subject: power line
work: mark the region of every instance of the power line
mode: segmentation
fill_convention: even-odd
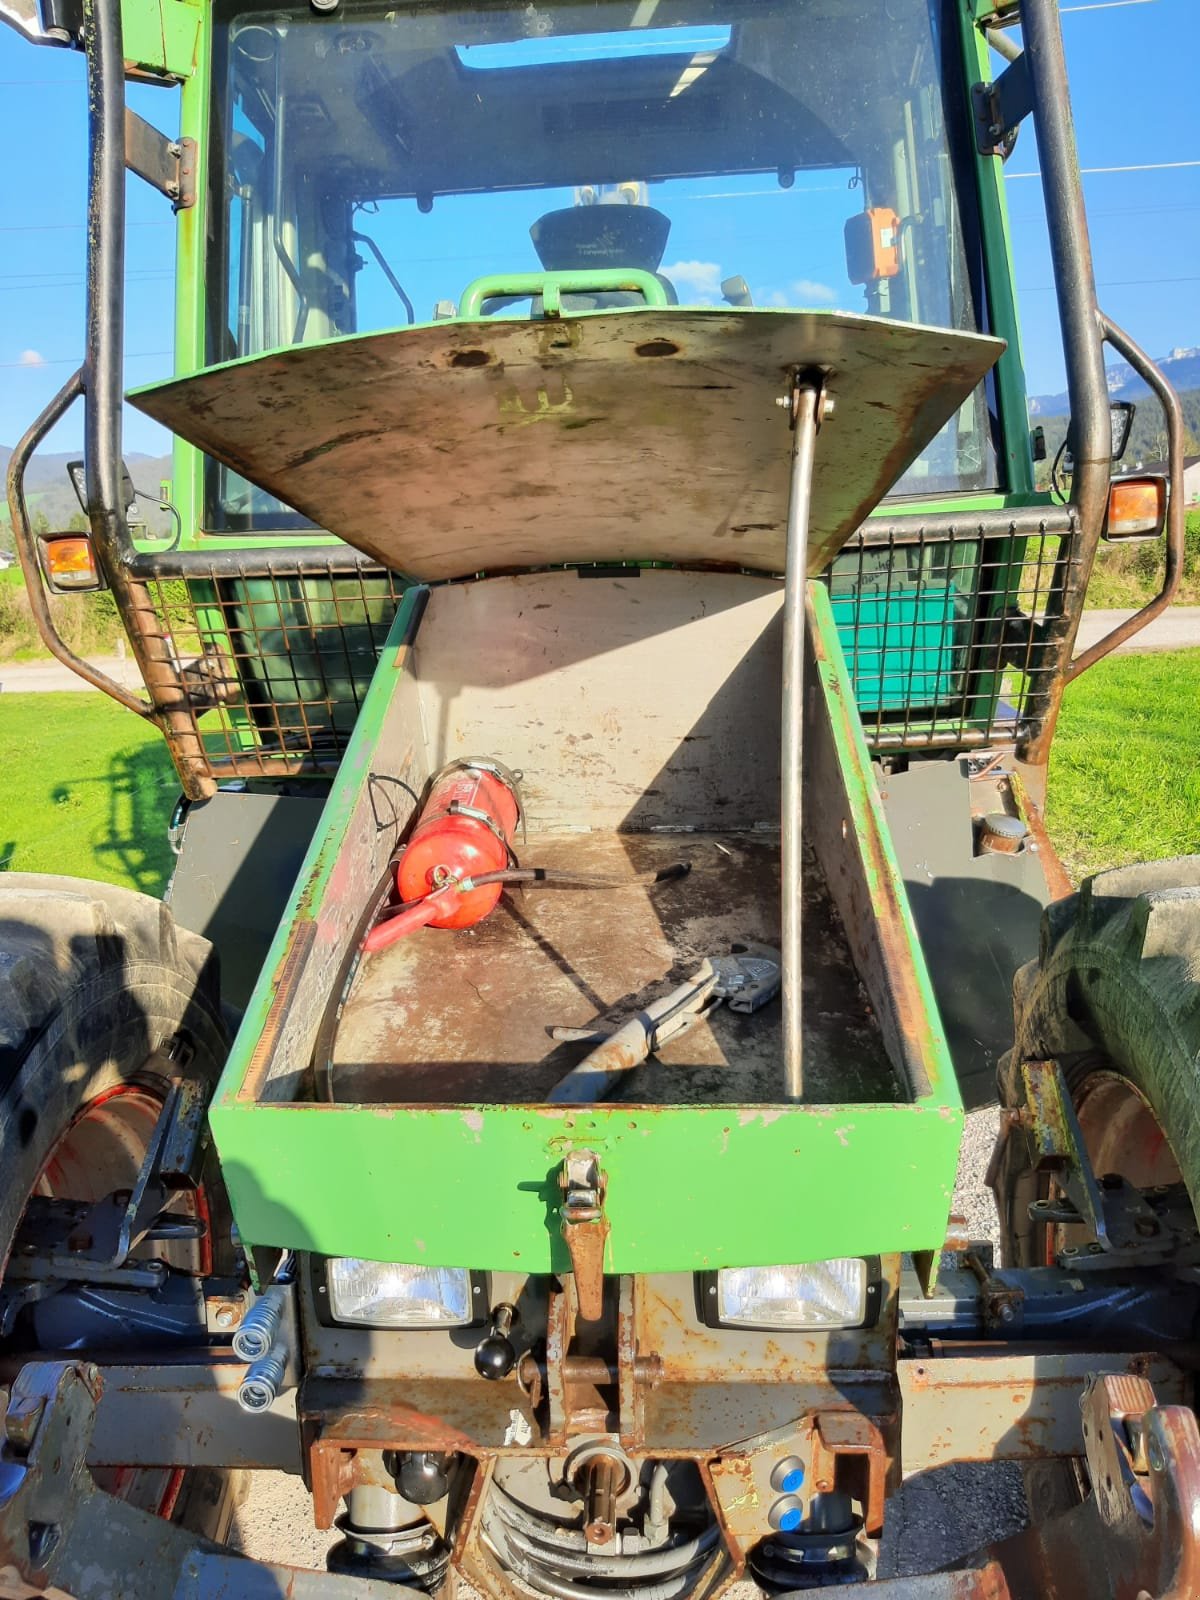
[[[1168,278],[1128,280],[1112,280],[1097,282],[1097,288],[1154,286],[1161,285],[1174,285],[1200,282],[1200,275]],[[1022,286],[1019,293],[1052,292],[1056,288],[1053,284],[1042,286]]]
[[[67,365],[77,366],[81,364],[81,357],[43,359],[36,362],[14,361],[0,363],[0,369],[13,368],[24,368],[30,371],[36,371],[43,367]],[[154,358],[165,358],[173,355],[173,351],[160,351],[156,352],[129,352],[123,358],[127,361]]]
[[[1181,161],[1081,168],[1080,175],[1116,174],[1200,167],[1200,158]],[[1009,180],[1041,178],[1040,169],[1035,171],[1004,174]]]
[[[84,231],[87,226],[86,221],[54,224],[49,223],[0,226],[0,233],[15,233],[61,231]],[[173,219],[130,221],[126,228],[171,227],[175,225]]]
[[[67,291],[82,287],[85,282],[84,277],[78,276],[66,281],[41,281],[0,283],[0,293],[10,292],[23,293],[52,290]],[[131,274],[124,280],[131,284],[147,284],[153,281],[169,281],[175,276],[171,271]]]
[[[1140,4],[1155,3],[1155,0],[1092,0],[1092,3],[1064,7],[1060,7],[1060,14],[1068,14],[1074,12],[1085,12],[1119,8],[1124,6]]]

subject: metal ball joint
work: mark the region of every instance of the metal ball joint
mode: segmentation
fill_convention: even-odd
[[[399,1456],[393,1468],[396,1484],[402,1496],[414,1505],[430,1505],[444,1498],[448,1491],[447,1456],[432,1452],[414,1451]]]
[[[515,1348],[509,1336],[519,1317],[516,1307],[503,1302],[494,1308],[487,1333],[473,1352],[475,1368],[480,1377],[493,1381],[505,1378],[512,1371],[517,1359]]]

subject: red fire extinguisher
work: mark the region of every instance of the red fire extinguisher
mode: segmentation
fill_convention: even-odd
[[[495,760],[457,760],[433,777],[425,804],[397,866],[397,887],[404,907],[396,914],[377,924],[363,941],[366,951],[378,951],[421,926],[462,929],[477,924],[495,908],[504,887],[500,881],[475,885],[473,879],[503,872],[517,864],[512,846],[522,814],[516,777]]]

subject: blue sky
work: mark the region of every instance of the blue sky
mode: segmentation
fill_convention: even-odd
[[[1200,56],[1200,13],[1193,0],[1065,0],[1064,29],[1101,300],[1107,311],[1155,356],[1175,347],[1200,345],[1200,132],[1195,111],[1195,69]],[[82,59],[64,51],[32,48],[6,27],[0,27],[0,306],[0,443],[11,445],[81,357],[83,320],[85,129]],[[130,387],[169,374],[171,365],[173,226],[168,204],[136,179],[129,178],[127,381]],[[1036,149],[1026,129],[1007,170],[1030,392],[1055,392],[1065,385],[1038,182]],[[177,96],[167,91],[133,88],[130,103],[161,126],[174,126]],[[128,412],[125,449],[160,452],[167,438],[155,425]],[[47,448],[78,447],[83,419],[76,410],[61,426]],[[1085,170],[1148,167],[1141,171]]]

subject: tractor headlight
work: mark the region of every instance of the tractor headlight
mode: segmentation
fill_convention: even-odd
[[[758,1329],[843,1329],[864,1326],[875,1320],[879,1301],[878,1260],[859,1258],[835,1258],[826,1261],[797,1265],[725,1269],[701,1276],[699,1300],[704,1321],[710,1326]]]
[[[318,1306],[332,1323],[396,1329],[456,1328],[470,1325],[485,1316],[487,1308],[486,1286],[481,1275],[459,1268],[439,1268],[416,1264],[381,1263],[359,1258],[329,1258],[324,1261],[324,1282],[316,1282]]]

